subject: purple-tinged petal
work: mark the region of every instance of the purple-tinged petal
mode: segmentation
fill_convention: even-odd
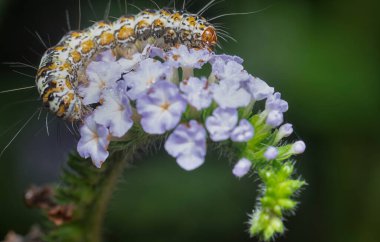
[[[180,83],[180,89],[184,94],[185,99],[189,102],[189,104],[196,108],[197,110],[201,110],[210,106],[212,99],[211,91],[208,84],[207,79],[203,77],[203,78],[200,79],[195,77],[191,77],[187,80],[185,80]]]
[[[85,120],[84,124],[80,129],[81,138],[80,139],[77,146],[77,150],[81,157],[86,158],[91,157],[92,161],[96,167],[100,168],[103,163],[107,158],[109,154],[107,150],[110,141],[109,138],[109,132],[107,128],[101,125],[96,124],[91,115]]]
[[[216,141],[221,141],[226,140],[230,138],[231,132],[236,126],[238,122],[238,117],[237,110],[235,109],[228,109],[216,108],[218,109],[214,110],[213,115],[207,118],[206,121],[206,127],[210,135],[211,140]]]
[[[109,128],[111,135],[115,137],[121,137],[126,134],[128,130],[132,127],[133,123],[132,118],[132,110],[129,101],[127,97],[121,95],[115,91],[105,91],[102,96],[103,100],[102,104],[94,112],[94,118],[95,122],[108,128]]]
[[[172,156],[177,159],[178,165],[184,169],[189,171],[197,168],[203,164],[206,153],[206,132],[203,126],[194,120],[192,120],[187,124],[182,124],[178,126],[168,138],[165,144],[165,148],[168,153]]]
[[[272,110],[274,111],[270,111],[268,115],[266,120],[266,124],[273,127],[277,127],[283,123],[283,113],[277,110]]]
[[[189,49],[186,45],[182,45],[178,47],[173,47],[167,54],[165,58],[167,62],[170,66],[178,68],[178,67],[189,68],[195,68],[200,69],[211,57],[211,52],[205,49],[197,49],[191,48]]]
[[[285,101],[281,99],[281,94],[278,92],[275,93],[267,98],[265,109],[269,111],[273,110],[277,110],[283,113],[287,111],[288,109],[288,103]]]
[[[274,88],[269,86],[267,83],[259,78],[256,78],[252,76],[250,76],[250,78],[245,84],[253,99],[257,101],[259,101],[265,99],[274,93]]]
[[[105,62],[99,61],[101,62],[91,62],[87,68],[86,72],[88,80],[88,86],[79,86],[79,92],[83,99],[83,104],[87,105],[99,102],[102,91],[108,88],[115,86],[117,81],[121,78],[122,71],[120,66],[115,62]]]
[[[231,140],[235,142],[246,142],[253,138],[254,134],[254,129],[253,127],[248,120],[244,119],[242,119],[239,123],[239,125],[232,131],[231,136]]]
[[[306,144],[302,141],[296,141],[292,146],[292,150],[293,154],[301,154],[305,151],[306,147]]]
[[[251,161],[245,158],[243,158],[239,160],[235,165],[232,172],[235,176],[240,178],[244,176],[249,172],[252,165]]]
[[[165,80],[169,79],[172,75],[172,69],[168,66],[156,60],[148,58],[140,62],[138,66],[135,71],[130,72],[123,76],[126,84],[129,88],[127,94],[131,100],[135,100],[145,93],[154,83],[160,80]]]
[[[177,125],[180,120],[182,115],[186,108],[187,104],[183,97],[180,94],[177,86],[173,84],[166,81],[159,81],[152,86],[147,93],[140,97],[137,101],[137,109],[138,113],[142,116],[141,123],[142,126],[145,131],[150,134],[162,134],[172,129]]]
[[[264,157],[269,161],[275,159],[278,155],[278,149],[272,146],[269,146],[266,151],[265,150]]]
[[[106,50],[102,52],[97,55],[95,61],[98,62],[114,62],[116,61],[116,57],[111,49],[107,49],[109,50]]]
[[[222,80],[231,83],[239,83],[245,81],[246,81],[250,78],[249,74],[245,71],[243,66],[235,61],[228,61],[227,63],[221,60],[218,60],[213,63],[212,67],[212,71],[215,76],[220,80]]]
[[[211,88],[212,90],[214,100],[215,100],[220,107],[225,108],[234,108],[243,107],[247,106],[250,102],[251,100],[251,96],[244,88],[240,87],[240,84],[233,84],[226,82],[222,81],[218,84],[213,84]]]

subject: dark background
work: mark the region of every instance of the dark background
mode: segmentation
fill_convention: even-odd
[[[258,13],[246,16],[236,16],[220,19],[238,42],[223,43],[221,52],[237,54],[245,59],[245,66],[253,75],[261,77],[276,88],[290,104],[290,109],[286,114],[286,119],[295,125],[296,134],[292,139],[303,139],[307,144],[307,152],[298,158],[298,171],[310,184],[300,197],[301,203],[295,216],[290,217],[286,223],[288,230],[278,241],[326,241],[343,242],[360,241],[366,242],[379,241],[376,237],[380,223],[380,147],[379,136],[380,98],[379,5],[365,0],[254,0],[227,0],[205,13],[209,17],[228,12],[237,12],[266,9]],[[252,241],[246,232],[248,215],[254,206],[257,186],[253,177],[238,180],[231,175],[231,164],[212,155],[202,167],[192,172],[186,172],[180,169],[171,158],[162,153],[137,163],[127,171],[112,201],[104,231],[108,241]],[[56,183],[60,168],[64,163],[68,153],[75,145],[75,139],[67,130],[63,122],[48,115],[49,137],[45,127],[45,110],[38,121],[36,115],[0,159],[0,239],[10,230],[26,233],[30,225],[39,221],[39,212],[25,208],[22,199],[23,191],[31,184]],[[69,10],[72,28],[78,25],[78,1],[24,0],[1,0],[0,5],[0,62],[19,61],[37,65],[45,48],[34,34],[36,30],[47,44],[55,44],[67,30],[65,10]],[[5,147],[26,120],[41,106],[35,89],[0,95],[0,147]],[[35,71],[0,65],[0,90],[34,85],[34,79],[12,71],[33,75]],[[102,18],[107,1],[92,0],[97,17],[92,14],[86,1],[82,0],[82,26],[90,25],[89,20],[97,20]],[[205,5],[206,1],[196,0],[189,8],[193,13]],[[117,1],[112,2],[111,16],[119,16],[121,12]],[[153,7],[152,3],[146,0],[133,2],[140,7]],[[162,7],[169,1],[156,0]]]

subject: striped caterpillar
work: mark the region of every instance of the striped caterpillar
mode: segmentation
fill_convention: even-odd
[[[36,84],[44,105],[47,108],[57,116],[70,121],[76,121],[81,120],[85,113],[86,107],[82,103],[82,99],[78,94],[76,88],[81,78],[84,74],[84,70],[90,61],[95,58],[98,53],[107,49],[111,49],[116,52],[128,53],[138,46],[143,46],[147,44],[153,44],[161,48],[169,48],[178,44],[182,44],[189,47],[214,49],[213,48],[217,43],[217,37],[216,28],[203,17],[183,11],[172,10],[168,9],[154,10],[147,9],[135,15],[125,16],[121,17],[113,22],[101,21],[82,31],[72,31],[65,35],[57,45],[47,50],[43,56],[37,73]]]

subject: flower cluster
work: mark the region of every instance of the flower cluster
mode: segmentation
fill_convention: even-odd
[[[167,50],[147,45],[143,51],[117,57],[109,50],[98,55],[97,59],[89,64],[86,71],[87,81],[79,85],[79,91],[85,105],[93,108],[86,117],[80,129],[80,138],[77,149],[80,155],[85,158],[91,157],[94,164],[99,168],[109,155],[108,146],[112,140],[123,140],[133,126],[139,127],[149,135],[168,135],[164,147],[168,154],[175,158],[179,166],[186,170],[193,170],[202,165],[205,160],[207,143],[219,143],[235,150],[237,161],[231,172],[237,177],[243,177],[255,167],[260,174],[280,174],[279,171],[269,169],[285,163],[291,156],[303,153],[306,147],[303,140],[288,144],[282,140],[292,134],[293,128],[291,124],[284,124],[284,114],[288,109],[288,103],[264,81],[249,74],[243,67],[241,58],[227,55],[218,55],[206,49],[194,49],[183,46],[177,46]],[[265,198],[271,200],[270,206],[262,201],[252,218],[251,234],[265,234],[264,238],[268,240],[275,232],[282,232],[282,211],[290,210],[293,206],[280,205],[281,201],[289,200],[294,192],[271,198],[274,193],[266,194]],[[282,180],[281,189],[287,189],[288,184],[293,184],[298,189],[304,184],[298,180],[291,180],[290,174]],[[253,110],[255,102],[265,100],[265,109],[255,114]],[[265,185],[273,186],[272,178],[268,178]],[[277,213],[270,222],[264,219]],[[195,73],[206,73],[206,75],[195,75]],[[256,222],[262,220],[267,222]]]
[[[261,119],[266,121],[268,127],[277,128],[283,121],[283,114],[288,108],[287,102],[281,99],[281,94],[277,92],[264,81],[249,74],[242,65],[242,59],[234,56],[224,55],[217,55],[205,49],[190,49],[185,46],[174,47],[168,51],[148,45],[142,53],[137,52],[127,57],[116,58],[111,50],[101,53],[96,60],[89,64],[86,71],[88,82],[78,87],[85,105],[95,105],[96,107],[85,119],[80,131],[81,138],[78,144],[78,152],[85,158],[90,157],[96,166],[100,168],[108,155],[107,147],[113,138],[120,138],[127,134],[134,122],[138,122],[146,133],[156,135],[172,132],[166,142],[165,148],[169,154],[176,158],[179,165],[186,170],[192,170],[203,164],[206,153],[206,141],[208,136],[214,143],[229,140],[233,142],[247,142],[253,138],[255,134],[254,124],[238,113],[241,110],[251,106],[254,102],[266,99],[265,110],[259,114]],[[267,160],[274,160],[278,154],[277,148],[271,146],[267,148],[264,155]],[[201,69],[206,65],[211,65],[211,73],[207,76],[194,76],[194,69]],[[281,127],[277,137],[278,141],[290,134],[291,125],[287,124]],[[203,119],[196,119],[197,115],[191,120],[185,121],[186,113],[210,113]],[[243,156],[234,169],[234,174],[240,177],[249,171],[242,173],[241,162],[247,160]]]

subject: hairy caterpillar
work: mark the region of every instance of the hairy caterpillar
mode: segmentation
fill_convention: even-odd
[[[113,22],[101,21],[82,31],[72,31],[65,35],[57,45],[47,50],[43,56],[37,73],[36,84],[44,105],[57,116],[72,121],[76,121],[82,118],[86,108],[82,103],[81,98],[78,94],[76,88],[85,67],[100,51],[111,48],[114,52],[121,52],[128,53],[138,46],[143,46],[150,43],[162,48],[168,48],[177,44],[183,44],[189,47],[206,48],[212,49],[217,43],[217,37],[216,28],[204,18],[196,14],[192,14],[185,11],[180,11],[168,9],[155,10],[147,9],[135,15],[125,16],[121,17]]]

